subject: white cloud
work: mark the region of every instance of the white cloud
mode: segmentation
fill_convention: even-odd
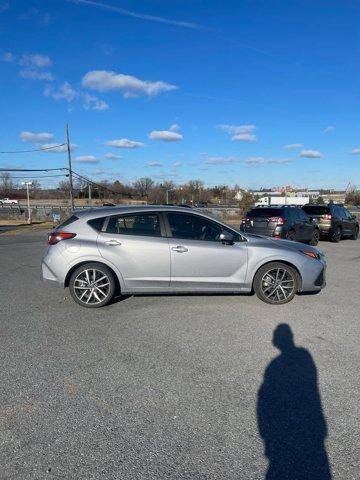
[[[105,158],[112,160],[115,160],[120,159],[123,157],[120,155],[118,155],[110,152],[105,154]]]
[[[106,102],[102,100],[97,98],[96,96],[90,95],[88,93],[84,93],[84,103],[83,105],[84,109],[89,110],[103,111],[108,109],[110,107],[109,106]]]
[[[288,150],[292,150],[299,149],[303,147],[303,144],[299,143],[295,143],[291,144],[288,144],[283,146],[283,149]]]
[[[244,141],[255,142],[257,139],[256,135],[252,134],[237,134],[232,136],[232,140],[237,141]]]
[[[53,81],[55,78],[53,74],[51,72],[47,71],[43,71],[35,69],[20,69],[19,73],[21,77],[27,79],[36,80]]]
[[[181,162],[177,162],[173,163],[172,167],[174,168],[178,168],[182,166],[184,164]]]
[[[356,155],[360,155],[360,148],[354,148],[351,150],[351,154]]]
[[[40,54],[23,54],[19,60],[19,64],[26,67],[33,68],[42,68],[49,67],[52,65],[52,61],[49,56]]]
[[[267,159],[263,157],[250,157],[246,159],[245,160],[245,164],[249,166],[255,166],[271,164],[277,164],[281,165],[290,163],[293,161],[290,159],[281,159],[273,158]]]
[[[51,133],[45,132],[33,133],[35,132],[26,131],[22,131],[20,135],[21,140],[25,142],[38,143],[49,142],[54,139],[54,135]]]
[[[231,139],[235,141],[244,141],[255,142],[257,139],[256,135],[253,133],[256,129],[256,125],[237,125],[221,124],[217,127],[231,135]]]
[[[177,131],[180,127],[176,124],[174,124],[167,130],[160,131],[156,130],[150,132],[149,137],[150,139],[155,140],[159,140],[169,142],[174,141],[178,141],[183,139],[183,135],[177,132]]]
[[[141,96],[142,95],[155,96],[163,92],[171,91],[178,88],[176,86],[162,81],[147,81],[141,80],[133,76],[104,70],[94,70],[86,73],[82,80],[82,85],[87,88],[93,89],[102,92],[116,90],[122,91],[125,98]]]
[[[47,144],[43,144],[41,147],[41,149],[47,152],[52,153],[59,153],[66,152],[67,150],[67,145],[56,146],[59,144],[53,143],[49,143]],[[71,151],[78,147],[78,145],[74,144],[70,144],[70,149]]]
[[[300,157],[309,158],[322,158],[323,156],[323,155],[320,151],[311,149],[305,149],[300,152]]]
[[[155,161],[151,162],[149,162],[144,166],[146,167],[153,168],[160,167],[164,166],[160,163]]]
[[[329,133],[335,130],[335,127],[333,126],[328,126],[324,129],[324,133]]]
[[[95,156],[91,155],[85,155],[81,156],[78,156],[74,158],[74,162],[88,164],[92,164],[99,163],[99,161]]]
[[[131,148],[129,149],[144,147],[147,145],[145,144],[137,141],[129,140],[125,138],[121,139],[117,139],[105,142],[105,145],[108,146],[119,148]]]
[[[56,89],[50,86],[46,87],[43,92],[45,96],[50,97],[57,101],[64,100],[70,103],[71,102],[76,98],[78,94],[74,88],[68,82],[64,82],[58,89]]]
[[[205,161],[205,164],[210,165],[223,165],[235,163],[238,160],[234,157],[233,157],[213,156],[209,156]]]

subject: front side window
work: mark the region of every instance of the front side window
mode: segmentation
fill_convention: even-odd
[[[182,239],[209,241],[220,241],[220,234],[225,231],[234,237],[234,241],[239,241],[239,236],[216,223],[197,216],[180,213],[167,213],[167,216],[171,231],[172,237]]]
[[[138,214],[116,216],[110,217],[106,229],[106,233],[142,236],[154,236],[158,237],[161,236],[160,224],[158,215],[154,213],[150,214],[144,213],[145,214],[140,213]]]

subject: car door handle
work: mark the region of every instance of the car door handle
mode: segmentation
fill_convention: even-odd
[[[121,242],[117,240],[113,239],[109,239],[111,240],[107,240],[106,239],[105,244],[111,246],[116,246],[121,245]]]
[[[172,251],[174,251],[179,253],[183,253],[188,252],[188,249],[186,247],[182,246],[171,247]]]

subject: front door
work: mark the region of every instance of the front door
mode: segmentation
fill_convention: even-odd
[[[171,261],[171,288],[175,290],[198,291],[239,291],[244,287],[247,265],[247,248],[246,241],[242,241],[242,237],[214,221],[196,215],[177,212],[167,212],[166,216],[170,236],[169,240]],[[233,235],[235,241],[231,244],[221,242],[220,235],[224,230]]]
[[[164,231],[158,213],[147,213],[126,214],[109,217],[104,224],[103,230],[98,237],[98,247],[102,256],[116,266],[121,273],[125,284],[126,291],[133,292],[139,292],[154,291],[169,288],[170,278],[170,256],[168,239],[163,235]]]

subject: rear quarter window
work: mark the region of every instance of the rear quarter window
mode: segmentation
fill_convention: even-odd
[[[95,229],[95,230],[100,232],[102,229],[104,223],[105,217],[102,217],[98,218],[92,219],[87,222],[91,227]]]
[[[75,215],[71,215],[70,217],[60,224],[58,225],[57,229],[60,229],[69,225],[75,222],[79,218]]]

